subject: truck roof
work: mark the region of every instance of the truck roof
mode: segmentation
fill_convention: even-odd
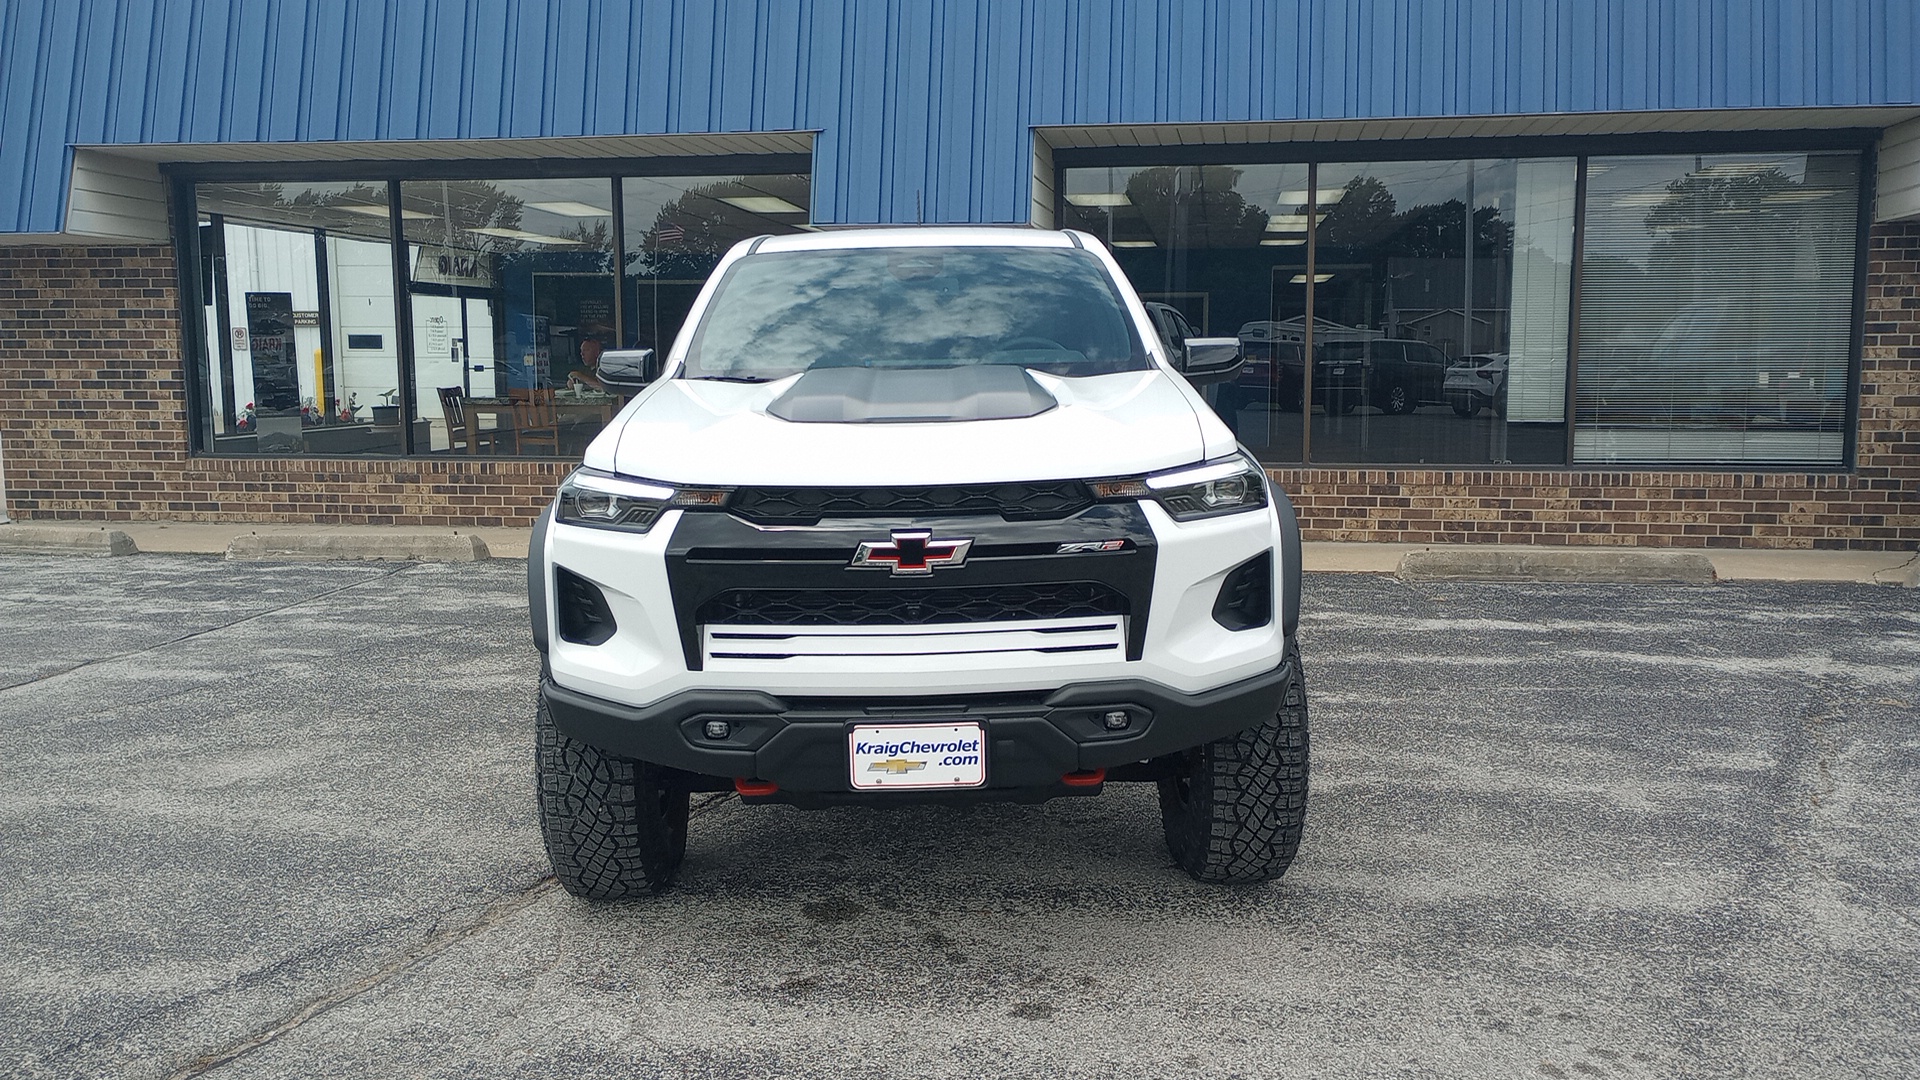
[[[831,229],[765,237],[754,250],[761,252],[871,248],[953,247],[972,246],[1058,248],[1086,246],[1085,238],[1077,244],[1066,232],[1021,226],[908,226]]]

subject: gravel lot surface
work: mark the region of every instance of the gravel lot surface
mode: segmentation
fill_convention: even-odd
[[[698,802],[688,861],[675,891],[648,902],[597,908],[568,898],[548,880],[531,803],[530,714],[537,667],[525,628],[521,565],[277,565],[146,555],[124,559],[0,557],[0,1075],[30,1077],[1119,1077],[1910,1077],[1920,1072],[1920,609],[1913,591],[1833,584],[1725,584],[1709,587],[1404,583],[1366,575],[1310,577],[1302,642],[1313,706],[1314,794],[1302,856],[1282,883],[1234,891],[1194,885],[1164,855],[1152,789],[1117,785],[1100,797],[1037,807],[806,812]]]

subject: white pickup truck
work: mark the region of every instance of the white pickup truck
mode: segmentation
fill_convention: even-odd
[[[735,790],[744,802],[813,806],[1087,797],[1116,782],[1157,783],[1168,849],[1177,865],[1204,882],[1256,881],[1284,872],[1300,843],[1307,791],[1309,721],[1297,647],[1300,542],[1291,506],[1190,383],[1233,376],[1235,340],[1164,337],[1104,246],[1087,234],[1008,228],[913,228],[809,233],[744,241],[721,259],[669,354],[608,352],[599,377],[633,398],[590,447],[535,528],[528,579],[534,639],[543,657],[537,716],[538,803],[545,843],[559,882],[582,898],[617,899],[667,887],[685,855],[690,793]]]

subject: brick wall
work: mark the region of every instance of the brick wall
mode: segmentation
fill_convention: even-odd
[[[568,466],[559,462],[488,460],[210,459],[187,456],[185,399],[172,254],[165,248],[0,248],[0,445],[10,513],[21,519],[152,519],[444,525],[529,523]],[[1308,539],[1416,542],[1899,549],[1920,547],[1920,222],[1878,227],[1872,235],[1857,471],[1852,473],[1366,469],[1276,469],[1273,474],[1293,496]]]

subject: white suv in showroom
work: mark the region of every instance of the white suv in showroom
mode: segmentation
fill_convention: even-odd
[[[534,638],[543,658],[536,724],[539,815],[557,879],[576,896],[611,900],[667,887],[685,854],[690,793],[734,790],[744,801],[805,807],[1088,797],[1115,783],[1155,783],[1173,861],[1204,882],[1245,882],[1279,875],[1295,857],[1306,809],[1308,712],[1297,646],[1301,551],[1292,507],[1189,382],[1231,378],[1240,363],[1234,338],[1166,342],[1106,248],[1087,234],[1008,228],[913,228],[809,233],[744,241],[722,258],[669,353],[608,352],[599,376],[634,395],[542,514],[531,547],[528,582]]]

